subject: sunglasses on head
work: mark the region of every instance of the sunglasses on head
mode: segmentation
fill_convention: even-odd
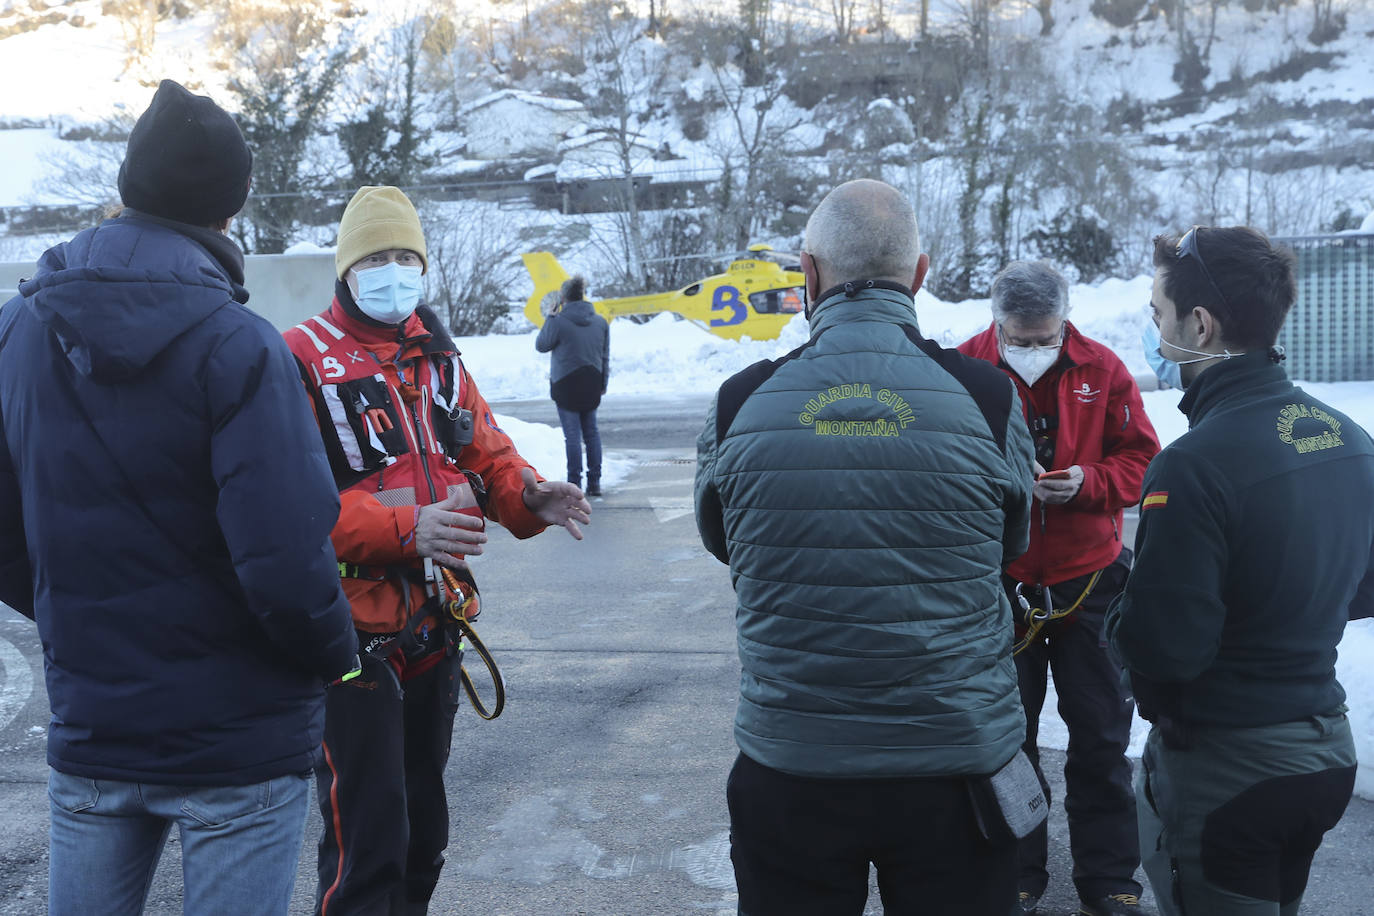
[[[1195,225],[1180,238],[1177,244],[1175,253],[1177,259],[1190,258],[1196,262],[1204,277],[1217,295],[1222,306],[1229,312],[1229,304],[1225,296],[1212,277],[1200,251],[1198,236],[1198,231],[1201,227]]]

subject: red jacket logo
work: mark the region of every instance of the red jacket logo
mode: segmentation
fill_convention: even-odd
[[[1072,389],[1073,393],[1078,401],[1085,404],[1095,403],[1102,390],[1098,389],[1092,389],[1089,384],[1085,380],[1079,388]]]

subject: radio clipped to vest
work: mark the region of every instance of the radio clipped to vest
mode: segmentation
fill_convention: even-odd
[[[456,462],[463,448],[471,444],[474,438],[474,417],[471,410],[459,407],[445,410],[436,400],[434,411],[434,425],[436,435],[448,456]]]

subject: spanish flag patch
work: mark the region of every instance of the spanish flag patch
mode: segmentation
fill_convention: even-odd
[[[1155,491],[1146,495],[1142,502],[1142,511],[1147,509],[1166,506],[1168,499],[1168,491]]]

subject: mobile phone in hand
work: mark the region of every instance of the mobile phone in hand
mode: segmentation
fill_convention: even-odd
[[[1070,476],[1070,471],[1067,469],[1058,469],[1044,472],[1036,476],[1036,480],[1057,480],[1068,479]]]

